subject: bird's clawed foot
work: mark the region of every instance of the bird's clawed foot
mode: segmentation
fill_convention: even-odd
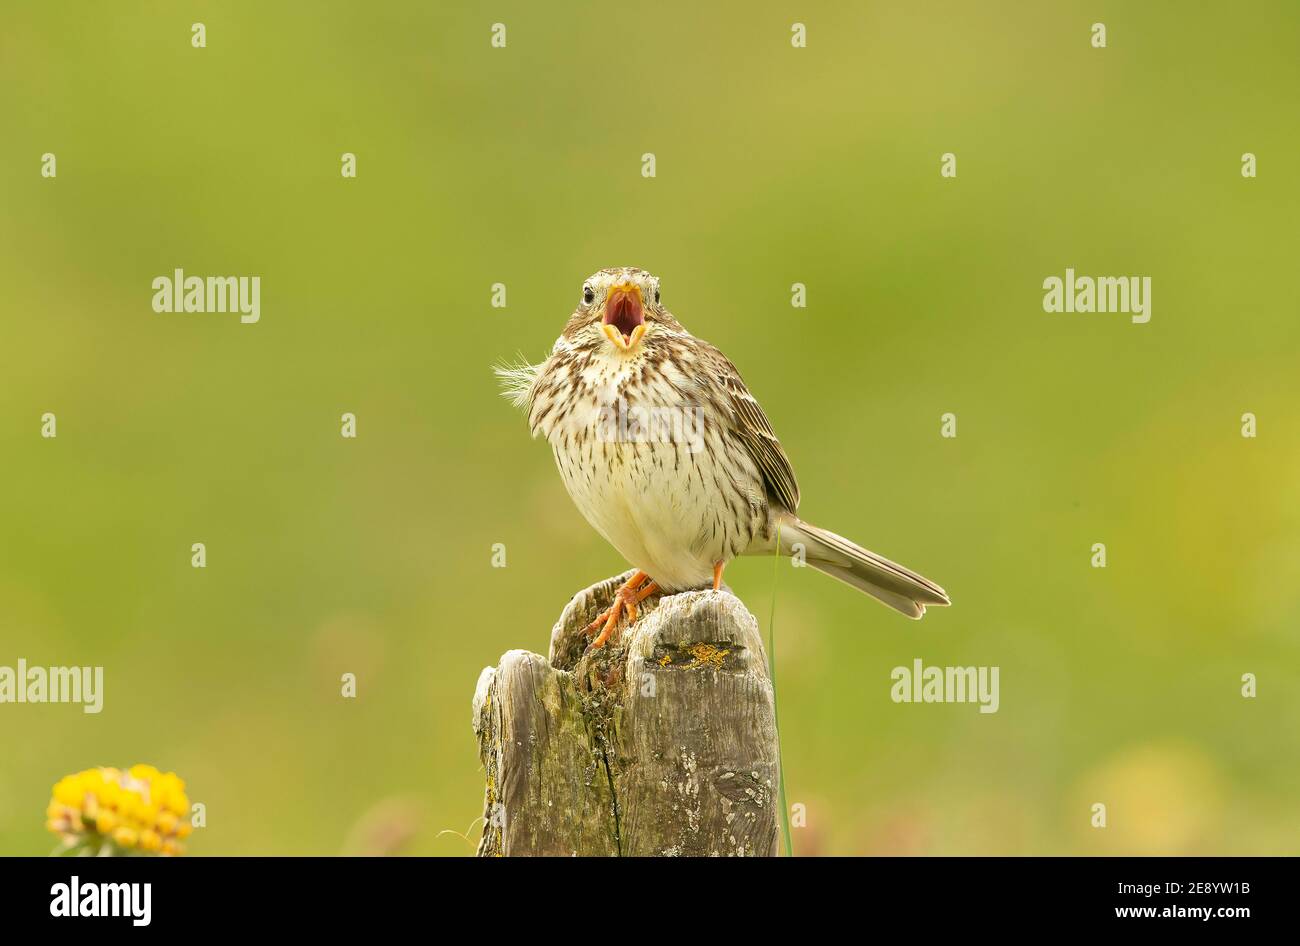
[[[584,629],[584,633],[591,635],[599,629],[599,635],[591,642],[590,649],[598,649],[603,647],[617,628],[620,617],[626,612],[629,625],[637,620],[638,612],[638,604],[659,590],[657,584],[652,581],[647,582],[649,577],[645,572],[637,570],[617,591],[612,604]]]

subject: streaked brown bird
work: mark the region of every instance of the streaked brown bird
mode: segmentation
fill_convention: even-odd
[[[807,564],[868,594],[910,618],[920,619],[927,605],[948,606],[945,590],[931,581],[840,536],[798,519],[799,489],[791,465],[763,411],[728,358],[712,345],[691,335],[661,303],[660,279],[640,269],[624,267],[599,270],[584,283],[580,301],[545,362],[498,368],[508,396],[526,411],[533,435],[547,438],[568,492],[586,520],[638,570],[620,588],[611,607],[588,626],[593,648],[604,646],[624,615],[634,622],[638,604],[654,593],[720,586],[725,565],[740,554],[773,554],[779,536],[784,547],[802,544]]]

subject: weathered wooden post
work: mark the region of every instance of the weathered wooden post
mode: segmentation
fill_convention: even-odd
[[[773,692],[757,621],[729,590],[688,592],[644,602],[640,619],[617,644],[584,656],[582,628],[609,604],[625,573],[583,590],[569,602],[552,631],[549,658],[515,649],[481,674],[473,701],[473,721],[487,781],[481,855],[776,855],[779,837],[779,759]]]

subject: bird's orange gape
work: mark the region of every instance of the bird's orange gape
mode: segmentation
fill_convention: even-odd
[[[646,332],[641,288],[632,282],[625,282],[610,289],[601,326],[602,333],[622,352],[631,352]]]
[[[584,629],[584,633],[590,635],[603,625],[599,635],[592,642],[590,646],[596,649],[603,647],[615,629],[622,614],[626,610],[629,625],[637,620],[638,612],[637,606],[651,595],[659,591],[658,585],[652,581],[642,587],[649,577],[644,571],[637,570],[616,592],[613,603]]]

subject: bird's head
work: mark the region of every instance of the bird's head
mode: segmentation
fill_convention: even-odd
[[[565,335],[575,339],[584,332],[619,354],[630,356],[638,352],[648,332],[653,331],[656,323],[669,318],[661,307],[659,279],[646,271],[631,267],[621,267],[600,270],[583,282],[578,306],[566,328]]]

